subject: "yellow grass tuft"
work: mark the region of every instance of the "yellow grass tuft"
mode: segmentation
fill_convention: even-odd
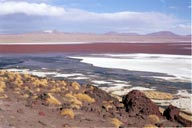
[[[158,116],[156,115],[149,115],[148,117],[149,121],[153,124],[155,124],[159,122],[160,122],[160,120]]]
[[[149,90],[148,91],[144,91],[144,93],[147,97],[151,99],[164,100],[172,100],[174,98],[172,94],[163,92],[156,91],[152,90],[154,91]]]
[[[22,97],[26,99],[27,98],[29,98],[29,94],[24,94]]]
[[[81,101],[85,101],[86,102],[91,103],[95,102],[95,99],[90,97],[90,96],[86,94],[78,93],[79,94],[75,94],[74,96]]]
[[[25,73],[21,76],[23,76],[23,79],[28,80],[34,79],[32,77],[32,76],[26,73]]]
[[[5,94],[1,94],[0,97],[0,99],[4,99],[9,97]]]
[[[72,82],[71,86],[76,90],[79,90],[80,88],[80,84],[77,82]]]
[[[15,79],[15,74],[12,72],[6,72],[6,75],[10,81]]]
[[[111,121],[112,124],[117,128],[118,128],[123,124],[120,120],[116,118],[112,118]]]
[[[16,79],[21,79],[22,78],[20,74],[17,72],[16,73],[15,71],[14,76]]]
[[[60,114],[63,116],[68,116],[72,119],[74,119],[75,114],[74,114],[73,110],[69,109],[63,109]]]
[[[5,88],[6,88],[6,83],[2,81],[0,81],[0,93],[3,93]]]
[[[71,104],[72,109],[74,107],[75,105],[77,109],[81,107],[79,106],[82,106],[82,102],[80,101],[74,96],[70,93],[69,93],[65,95],[65,99],[66,97]],[[80,107],[77,107],[78,106]]]
[[[68,84],[64,81],[60,81],[59,84],[62,86],[66,86]]]
[[[71,103],[70,108],[79,110],[81,107],[81,106],[76,104],[72,104]]]
[[[21,87],[23,84],[23,80],[22,82],[21,78],[16,78],[14,82],[12,83],[19,87]]]
[[[146,128],[156,128],[158,127],[152,124],[147,124],[143,127]]]
[[[47,79],[43,79],[39,80],[40,79],[37,79],[33,80],[32,84],[36,87],[41,87],[39,86],[46,87],[48,86],[48,82]]]
[[[41,79],[40,81],[42,86],[48,86],[48,82],[47,79]]]
[[[54,88],[50,89],[50,92],[54,93],[61,92],[61,88],[57,87],[52,87]]]
[[[0,81],[6,81],[8,79],[5,77],[0,77]]]
[[[40,92],[42,90],[40,88],[36,88],[36,92]]]
[[[0,75],[5,75],[6,71],[4,70],[0,70]]]
[[[35,96],[32,97],[32,99],[37,99],[39,97],[35,95]]]
[[[14,91],[15,94],[21,94],[20,91]]]
[[[51,104],[57,105],[61,105],[61,102],[57,99],[50,93],[48,93],[49,98],[47,98],[47,102]]]
[[[24,87],[25,90],[29,90],[29,87],[27,86]]]

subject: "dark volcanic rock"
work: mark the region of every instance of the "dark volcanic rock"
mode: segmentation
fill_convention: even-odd
[[[192,122],[183,118],[179,115],[180,111],[180,109],[174,106],[170,105],[165,109],[165,110],[163,114],[163,116],[165,116],[167,120],[174,121],[176,121],[183,125],[187,127],[192,127]]]
[[[162,117],[162,116],[159,110],[159,107],[148,98],[145,95],[145,94],[137,90],[134,90],[128,93],[128,94],[124,96],[122,101],[126,108],[126,110],[131,116],[144,115],[149,115],[154,114],[160,117]]]
[[[166,119],[173,121],[175,121],[176,117],[180,116],[179,115],[180,110],[176,107],[171,105],[169,105],[165,110],[163,114],[164,117],[165,115]]]

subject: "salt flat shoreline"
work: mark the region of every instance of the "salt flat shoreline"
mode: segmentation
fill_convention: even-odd
[[[80,59],[82,63],[85,63],[92,64],[95,66],[107,68],[113,68],[124,69],[134,71],[154,72],[163,73],[170,75],[172,75],[168,78],[171,79],[171,76],[176,79],[185,80],[189,82],[191,82],[191,61],[192,57],[191,56],[183,55],[175,55],[157,54],[89,54],[91,55],[77,56],[79,55],[74,56],[70,56],[70,58],[76,59]]]

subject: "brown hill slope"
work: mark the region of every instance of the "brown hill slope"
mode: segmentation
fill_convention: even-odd
[[[176,118],[174,120],[170,121],[163,117],[159,111],[157,106],[148,98],[142,93],[136,90],[131,92],[124,97],[122,101],[118,101],[117,99],[112,97],[105,92],[93,86],[89,85],[81,85],[76,82],[72,82],[61,80],[56,80],[45,78],[40,78],[36,77],[26,74],[21,74],[13,72],[0,71],[0,127],[25,127],[29,128],[40,127],[55,127],[59,128],[66,127],[134,127],[144,127],[154,126],[152,127],[161,126],[169,126],[173,127],[180,126],[191,126],[191,122],[181,118],[178,123],[178,119]],[[170,109],[171,117],[179,117],[176,115]],[[169,112],[165,115],[168,116]]]

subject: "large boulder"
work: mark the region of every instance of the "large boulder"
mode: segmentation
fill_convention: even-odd
[[[125,105],[126,110],[129,114],[130,115],[134,116],[141,115],[150,115],[154,114],[161,118],[162,116],[159,110],[159,107],[154,103],[147,97],[146,98],[145,94],[137,90],[133,90],[123,97],[123,101],[122,99],[124,105]]]

